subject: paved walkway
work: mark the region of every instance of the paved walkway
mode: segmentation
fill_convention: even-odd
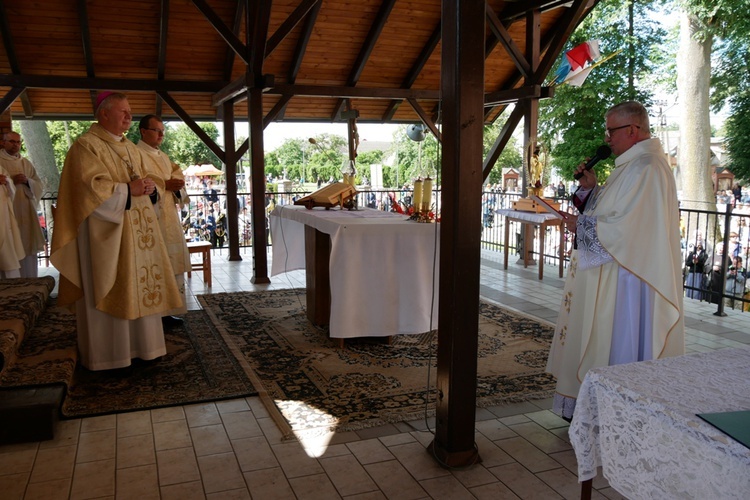
[[[434,420],[409,422],[327,436],[324,441],[284,441],[257,397],[58,422],[54,441],[0,447],[0,490],[7,499],[105,498],[170,499],[216,498],[307,499],[498,499],[513,498],[546,499],[579,497],[575,458],[567,437],[567,424],[549,411],[549,400],[499,406],[477,410],[476,441],[483,462],[460,471],[440,468],[424,449],[433,439]],[[507,271],[502,269],[502,254],[483,251],[481,296],[504,306],[551,323],[555,321],[564,283],[553,266],[546,267],[544,281],[537,280],[537,269],[512,263]],[[685,299],[688,353],[750,345],[750,313],[727,310],[727,317],[715,317],[716,305]],[[271,285],[252,285],[252,259],[247,253],[243,262],[226,262],[226,251],[213,257],[213,288],[204,287],[200,271],[189,280],[189,308],[198,309],[197,294],[304,286],[304,273],[297,271],[273,278]],[[593,498],[621,498],[600,475],[594,482]],[[57,274],[49,267],[41,273]]]

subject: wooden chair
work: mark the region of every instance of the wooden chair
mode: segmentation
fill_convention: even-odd
[[[188,242],[187,245],[191,259],[190,267],[187,273],[189,279],[191,276],[193,270],[202,270],[204,282],[208,287],[212,287],[211,272],[211,250],[212,246],[210,242],[202,241],[197,242]],[[201,262],[192,262],[192,254],[200,254],[201,258]]]

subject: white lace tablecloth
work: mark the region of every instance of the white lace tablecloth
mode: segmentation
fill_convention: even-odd
[[[330,271],[331,309],[329,332],[332,338],[345,338],[402,334],[419,334],[438,327],[439,241],[439,224],[410,222],[405,215],[369,209],[361,209],[357,211],[316,209],[308,211],[304,206],[277,205],[271,214],[270,221],[272,239],[272,275],[305,268],[305,224],[331,236]]]
[[[594,369],[586,375],[579,393],[574,418],[568,432],[578,460],[579,482],[595,477],[599,465],[612,487],[629,498],[698,499],[750,498],[750,450],[695,415],[701,413],[750,410],[750,349],[722,349],[711,352]]]

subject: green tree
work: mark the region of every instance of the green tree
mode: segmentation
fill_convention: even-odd
[[[515,137],[511,137],[496,162],[488,177],[487,182],[494,184],[498,183],[502,184],[502,169],[515,168],[520,170],[523,162],[521,150]],[[505,120],[501,118],[491,125],[484,127],[483,144],[484,155],[486,156],[500,132]]]
[[[70,147],[77,138],[88,130],[93,122],[89,121],[49,121],[45,123],[49,132],[53,147],[56,165],[61,171],[64,164],[65,158]]]
[[[733,124],[726,127],[735,139],[742,140],[744,124],[742,118],[734,118],[738,112],[746,114],[744,89],[748,88],[741,81],[747,79],[747,66],[745,62],[735,60],[724,61],[722,57],[715,57],[714,49],[718,48],[719,56],[736,55],[746,60],[747,51],[730,49],[733,43],[745,44],[750,23],[746,0],[676,0],[677,5],[682,9],[680,45],[678,56],[678,87],[680,104],[680,167],[682,176],[683,202],[687,208],[709,208],[714,205],[715,201],[710,165],[710,133],[709,112],[712,101],[715,108],[721,108],[728,98]],[[726,70],[738,64],[746,73],[731,76]],[[712,72],[712,60],[719,60],[719,82]],[[719,90],[714,97],[710,97],[712,80]],[[735,149],[738,141],[729,139]],[[741,149],[734,152],[740,155]]]
[[[205,164],[210,163],[218,168],[222,168],[222,163],[219,159],[185,123],[180,123],[175,126],[169,123],[162,149],[170,158],[174,162],[184,167],[196,164]],[[218,141],[219,133],[216,123],[206,122],[197,124],[213,141]],[[133,136],[136,142],[140,137],[135,123],[128,133],[129,137]]]
[[[570,37],[566,50],[589,40],[599,40],[602,56],[618,52],[616,56],[592,70],[582,86],[557,85],[554,98],[540,102],[539,143],[550,152],[550,161],[562,177],[571,180],[576,167],[585,157],[591,157],[603,142],[604,132],[604,114],[609,107],[624,100],[637,100],[649,107],[652,95],[651,88],[647,83],[653,80],[648,76],[656,72],[655,61],[651,56],[665,39],[666,33],[651,16],[654,1],[616,0],[609,2],[599,2],[592,12]],[[597,173],[601,179],[606,178],[612,165],[611,160],[597,165]]]
[[[750,117],[750,82],[747,77],[750,72],[750,43],[747,38],[747,34],[750,29],[750,20],[745,9],[733,16],[731,25],[727,25],[722,34],[723,38],[717,40],[714,59],[715,63],[711,80],[713,91],[711,98],[712,108],[717,112],[725,106],[729,108],[729,117],[725,124],[724,134],[729,160],[728,167],[737,178],[746,181],[750,181]]]

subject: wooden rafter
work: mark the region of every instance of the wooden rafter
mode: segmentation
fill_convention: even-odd
[[[361,47],[347,79],[347,86],[356,86],[371,54],[393,9],[396,0],[384,0],[375,18]],[[345,99],[339,99],[333,109],[331,117],[332,121],[336,120],[344,106]]]
[[[192,0],[192,2],[229,46],[235,53],[238,56],[247,64],[248,62],[246,54],[247,50],[245,46],[232,30],[228,28],[224,22],[208,4],[205,0]]]
[[[239,38],[240,31],[244,17],[244,12],[245,2],[239,1],[241,2],[237,2],[232,30],[235,36]],[[229,45],[226,49],[225,61],[223,75],[225,80],[231,80],[235,57],[234,51]]]
[[[202,141],[222,162],[226,162],[226,158],[225,153],[213,140],[172,97],[167,91],[158,91],[158,93],[163,100]]]
[[[406,89],[411,88],[440,41],[441,33],[441,22],[438,25],[432,33],[428,40],[423,47],[419,55],[415,61],[406,77],[401,84],[401,89]],[[383,119],[391,120],[402,100],[393,100],[386,109]]]
[[[313,8],[320,7],[320,0],[304,0],[289,16],[269,39],[266,45],[265,57],[268,57],[289,34],[308,14]]]
[[[159,41],[157,67],[157,80],[165,80],[166,54],[168,38],[169,14],[169,0],[161,0],[160,8],[159,29]],[[162,100],[157,93],[155,112],[157,116],[161,116],[162,110]]]

